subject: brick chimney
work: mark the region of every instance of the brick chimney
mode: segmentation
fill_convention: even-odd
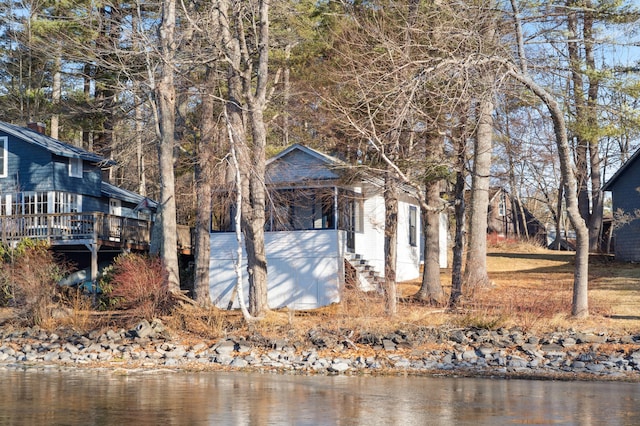
[[[28,128],[42,134],[45,134],[46,126],[46,124],[42,122],[31,122],[27,124]]]

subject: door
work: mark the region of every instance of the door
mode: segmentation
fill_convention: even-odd
[[[110,199],[109,204],[109,213],[110,215],[121,216],[122,212],[122,209],[121,200],[114,199]]]
[[[346,236],[347,242],[346,240],[347,251],[351,253],[355,253],[355,241],[356,219],[356,202],[353,200],[349,200],[346,205]]]
[[[106,219],[108,225],[109,239],[113,241],[120,241],[121,236],[122,220],[121,216],[122,212],[121,200],[113,199],[109,199],[109,215]]]

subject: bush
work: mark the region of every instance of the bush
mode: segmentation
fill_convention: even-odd
[[[102,304],[108,308],[130,311],[133,316],[149,320],[167,313],[172,306],[172,300],[168,285],[168,277],[159,258],[135,254],[126,254],[117,257],[112,267],[105,271],[101,284],[103,295]]]
[[[53,308],[58,296],[57,282],[68,272],[69,267],[54,256],[46,242],[30,240],[23,240],[14,248],[3,246],[0,250],[0,262],[2,267],[0,271],[0,304],[16,306],[19,317],[27,324],[44,326],[52,317]]]

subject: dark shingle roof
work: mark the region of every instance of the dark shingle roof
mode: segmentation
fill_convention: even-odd
[[[57,140],[33,130],[4,122],[0,122],[0,131],[11,135],[24,141],[41,147],[56,155],[71,158],[79,158],[86,161],[97,163],[103,163],[107,165],[111,165],[115,164],[113,160],[109,160],[83,149]]]
[[[130,203],[139,205],[146,200],[147,206],[152,209],[157,209],[157,203],[143,196],[128,190],[124,189],[103,181],[101,184],[101,189],[102,195],[107,197],[121,200]]]
[[[638,149],[615,173],[603,186],[603,191],[612,191],[613,187],[618,179],[624,174],[625,174],[628,169],[632,167],[635,162],[640,158],[640,149]]]

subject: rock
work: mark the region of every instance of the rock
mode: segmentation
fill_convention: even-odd
[[[349,370],[350,367],[348,363],[344,362],[338,362],[331,364],[328,369],[333,372],[341,373],[345,371]]]
[[[235,349],[236,345],[234,341],[230,340],[223,340],[214,346],[214,351],[218,354],[229,354],[235,351]]]
[[[547,344],[543,344],[540,349],[545,352],[558,352],[563,351],[563,346],[553,343],[549,343]]]
[[[508,367],[517,368],[525,368],[528,366],[528,362],[526,360],[519,357],[510,357],[512,358],[507,361],[507,365]]]
[[[607,336],[603,335],[598,335],[591,333],[578,333],[576,336],[578,342],[581,343],[606,343],[607,339]]]
[[[392,340],[388,339],[383,339],[382,343],[383,345],[383,349],[386,351],[395,351],[396,349],[396,345]]]
[[[407,369],[408,368],[416,368],[413,366],[417,365],[421,365],[422,363],[418,361],[419,362],[413,362],[407,359],[399,359],[394,365],[395,368]]]
[[[459,330],[454,330],[450,335],[448,339],[452,341],[460,344],[464,344],[468,343],[468,339],[465,335],[463,331]]]
[[[154,329],[151,325],[147,320],[142,320],[135,326],[133,330],[130,331],[134,337],[143,338],[151,337],[151,338],[155,337],[156,333]],[[109,338],[108,332],[107,335]]]
[[[246,360],[242,358],[237,357],[233,359],[233,360],[230,364],[230,366],[238,368],[244,368],[248,366],[249,364]]]
[[[462,359],[465,360],[476,360],[478,357],[475,350],[467,350],[462,353]]]
[[[587,370],[594,372],[602,372],[605,368],[606,367],[602,364],[600,364],[590,363],[586,365]]]

